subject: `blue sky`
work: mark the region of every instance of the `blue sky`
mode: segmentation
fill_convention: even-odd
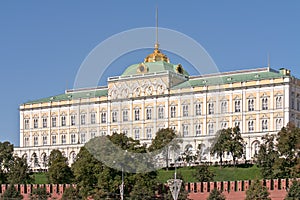
[[[270,53],[270,63],[272,68],[277,69],[284,67],[291,69],[295,76],[300,77],[300,11],[300,2],[296,0],[286,1],[275,1],[271,0],[259,1],[211,1],[143,1],[139,0],[133,1],[34,1],[28,0],[26,1],[0,1],[0,88],[1,92],[0,117],[0,141],[8,140],[17,146],[19,142],[19,117],[18,106],[26,101],[63,93],[67,86],[71,87],[78,69],[88,53],[102,41],[113,35],[126,30],[134,28],[155,26],[155,8],[159,7],[159,26],[179,31],[191,37],[203,46],[213,59],[221,71],[226,71],[267,66],[267,53]],[[145,52],[124,55],[116,65],[108,70],[107,76],[119,75],[129,64],[141,62],[145,56]]]

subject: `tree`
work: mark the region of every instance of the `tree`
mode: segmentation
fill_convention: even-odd
[[[300,160],[300,129],[297,127],[292,123],[287,123],[289,124],[285,127],[284,127],[278,132],[277,137],[277,142],[276,146],[278,150],[279,154],[281,160],[275,165],[276,168],[280,178],[290,177],[294,177],[298,175],[297,166]]]
[[[205,164],[203,165],[199,165],[195,167],[195,172],[194,176],[196,177],[197,181],[202,182],[208,182],[213,180],[213,177],[216,175],[211,171],[209,170],[209,166]]]
[[[12,185],[10,185],[5,191],[1,197],[2,200],[12,200],[10,199],[18,200],[22,200],[23,198],[23,197],[20,193],[20,192],[16,190],[16,188]]]
[[[210,152],[212,155],[217,154],[220,160],[220,164],[222,167],[222,160],[223,156],[227,149],[227,141],[230,140],[230,129],[221,129],[216,133],[216,137],[213,143],[211,148],[211,152]]]
[[[131,178],[134,182],[133,186],[130,192],[130,199],[137,200],[137,199],[146,200],[150,200],[155,199],[155,193],[157,190],[158,183],[156,177],[157,179],[157,173],[155,172],[148,172],[150,173],[141,174],[141,173],[133,175],[133,177]]]
[[[275,152],[274,137],[274,135],[267,135],[263,137],[262,138],[264,142],[264,143],[260,145],[260,148],[257,157],[257,163],[262,175],[264,179],[273,178],[274,176],[274,171],[273,167],[277,158],[278,158],[278,154],[276,150]]]
[[[8,183],[7,182],[7,173],[9,170],[10,164],[11,166],[11,162],[13,159],[13,145],[8,142],[0,142],[0,184]]]
[[[232,155],[234,166],[236,163],[236,159],[241,158],[243,154],[244,144],[243,139],[241,136],[240,130],[238,126],[237,126],[233,128],[228,128],[227,131],[229,135],[229,140],[225,141],[225,147],[227,151],[228,152]]]
[[[266,187],[261,184],[257,179],[254,183],[251,184],[249,188],[246,192],[246,199],[244,200],[271,200],[270,196],[269,198],[269,193]]]
[[[216,189],[213,189],[210,193],[208,198],[206,199],[209,200],[224,200],[226,199],[224,195],[223,196],[222,192]]]
[[[48,170],[48,174],[50,183],[58,184],[67,183],[71,183],[73,176],[73,174],[70,167],[69,167],[67,162],[67,158],[63,156],[61,152],[58,150],[52,150],[50,154],[49,159],[48,166],[49,166]]]
[[[39,186],[38,188],[34,188],[31,193],[30,195],[30,199],[33,200],[46,200],[50,197],[52,196],[48,193],[47,194],[46,188],[42,187],[40,188]]]
[[[61,200],[75,200],[82,199],[82,197],[80,196],[78,188],[75,188],[71,186],[71,187],[65,189]]]
[[[32,182],[32,178],[30,176],[29,169],[29,165],[28,167],[26,158],[22,158],[15,156],[10,164],[9,171],[7,174],[8,183],[13,184],[27,184]]]
[[[300,181],[294,180],[291,187],[290,187],[286,196],[285,200],[299,200],[300,198]]]
[[[175,133],[172,129],[168,128],[167,128],[159,130],[156,134],[156,137],[154,138],[150,147],[149,148],[150,151],[161,150],[162,150],[162,155],[164,156],[166,163],[166,168],[168,171],[169,163],[169,157],[170,151],[176,152],[180,147],[179,144],[182,141],[178,139],[175,138],[177,137]]]
[[[98,183],[98,178],[99,174],[101,174],[103,170],[103,166],[102,163],[94,158],[85,147],[82,147],[76,157],[76,161],[72,164],[71,168],[73,172],[74,176],[74,182],[76,183],[79,190],[79,194],[84,198],[88,197],[96,192],[96,187]]]

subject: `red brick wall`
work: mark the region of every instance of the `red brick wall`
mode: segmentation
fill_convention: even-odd
[[[252,181],[246,180],[242,181],[233,181],[213,182],[191,183],[186,183],[185,188],[189,193],[189,198],[195,200],[206,199],[209,195],[210,191],[217,187],[218,190],[222,190],[224,195],[225,195],[227,200],[238,200],[245,199],[247,189],[248,189]],[[21,184],[19,185],[14,185],[14,187],[18,189],[23,196],[25,200],[30,200],[30,194],[33,188],[41,187],[45,187],[47,192],[51,194],[51,199],[60,199],[65,189],[72,185],[66,184],[45,184],[47,185],[41,184],[39,185],[35,184],[31,185],[29,184],[25,185]],[[277,178],[273,180],[269,180],[261,181],[268,189],[272,200],[282,200],[286,195],[286,188],[292,184],[292,179],[287,179],[289,180],[284,179],[278,180]],[[8,185],[2,184],[0,188],[0,194],[3,193],[7,189]],[[76,184],[71,186],[76,187]]]

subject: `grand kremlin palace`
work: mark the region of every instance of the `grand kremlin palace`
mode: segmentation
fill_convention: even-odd
[[[59,149],[69,159],[69,163],[73,162],[81,147],[92,138],[99,136],[112,134],[113,132],[122,133],[149,145],[159,129],[168,127],[174,129],[178,135],[182,138],[181,151],[188,147],[194,151],[201,142],[204,149],[203,161],[213,161],[218,159],[209,155],[209,149],[217,131],[223,128],[239,126],[245,142],[245,152],[244,159],[250,160],[257,153],[262,137],[267,134],[275,134],[290,121],[300,126],[300,81],[291,75],[289,70],[282,68],[278,71],[268,68],[270,67],[197,76],[190,76],[186,70],[179,64],[172,64],[167,57],[156,46],[153,53],[147,56],[143,62],[129,66],[120,76],[108,78],[107,86],[100,87],[68,90],[63,94],[24,103],[20,107],[20,147],[15,148],[15,155],[26,156],[29,164],[34,169],[45,169],[47,157],[53,149]],[[230,155],[226,155],[225,159],[230,159]]]

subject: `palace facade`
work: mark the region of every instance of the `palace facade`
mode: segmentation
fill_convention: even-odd
[[[217,131],[224,128],[239,126],[245,142],[245,159],[250,160],[258,150],[261,141],[261,137],[267,134],[275,134],[290,121],[300,126],[300,81],[291,75],[289,69],[274,70],[268,67],[262,68],[196,76],[190,76],[186,70],[179,64],[171,64],[166,55],[162,54],[156,45],[153,53],[147,56],[143,62],[129,66],[122,75],[108,78],[107,86],[101,87],[68,90],[62,94],[27,102],[20,106],[20,147],[15,148],[15,154],[27,157],[28,162],[33,169],[46,168],[47,157],[53,149],[59,149],[72,163],[80,149],[86,142],[95,137],[110,134],[114,132],[122,133],[149,145],[159,129],[169,127],[175,130],[183,140],[181,150],[188,148],[195,150],[199,143],[203,144],[203,161],[211,161],[216,160],[208,151]],[[231,156],[227,155],[225,159]]]

